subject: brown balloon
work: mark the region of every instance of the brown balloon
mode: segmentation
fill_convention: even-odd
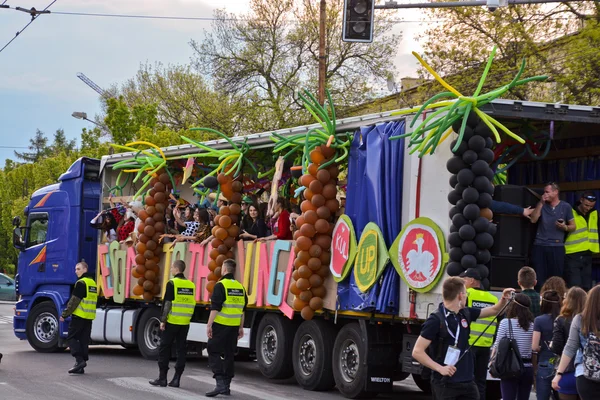
[[[216,238],[211,241],[211,245],[213,248],[217,248],[224,243],[222,240]]]
[[[155,284],[152,290],[153,295],[155,295],[155,296],[159,294],[161,290],[160,287],[160,285],[156,284]]]
[[[153,197],[156,203],[162,203],[166,200],[166,196],[165,192],[162,191],[155,193],[154,197]]]
[[[229,218],[230,216],[232,223],[233,224],[237,224],[239,221],[239,213],[238,215],[234,214],[230,214]]]
[[[155,272],[151,270],[147,270],[144,276],[147,280],[149,280],[153,281],[156,277],[156,276]],[[148,289],[146,290],[151,290],[149,289]]]
[[[329,222],[325,219],[318,219],[316,223],[315,224],[315,228],[317,233],[326,234],[329,230]]]
[[[310,286],[311,288],[315,288],[319,287],[323,285],[323,279],[320,275],[316,274],[313,274],[309,279]]]
[[[156,242],[157,243],[159,243],[160,237],[162,234],[162,232],[154,232],[156,233],[152,236],[152,240]],[[155,229],[156,231],[156,228]]]
[[[299,278],[309,279],[313,272],[307,265],[303,265],[298,268],[298,274]]]
[[[144,232],[145,226],[144,222],[140,222],[138,226],[138,233],[143,234]]]
[[[297,269],[303,265],[301,261],[302,260],[300,260],[296,258],[294,261],[294,268]]]
[[[323,250],[327,251],[330,249],[331,245],[331,237],[325,234],[317,234],[314,239],[314,243],[320,246]]]
[[[154,226],[155,222],[153,218],[152,217],[148,217],[144,222],[146,226]],[[149,235],[147,236],[151,236],[153,235]]]
[[[220,254],[215,260],[216,263],[218,267],[220,267],[224,264],[223,263],[227,258],[227,256],[223,254]]]
[[[143,285],[144,290],[149,291],[151,291],[153,289],[154,285],[153,281],[149,280],[146,280]]]
[[[307,263],[308,267],[313,271],[317,271],[321,266],[321,262],[319,258],[313,257],[314,258],[310,258]]]
[[[311,201],[314,194],[313,193],[310,189],[308,189],[308,188],[304,190],[303,195],[306,200]]]
[[[316,207],[309,201],[311,200],[304,200],[301,204],[301,210],[304,214],[305,213],[310,210],[316,211]],[[306,219],[305,220],[306,222]]]
[[[149,196],[154,197],[155,193],[156,195],[156,189],[155,191],[152,187],[152,189],[150,189],[148,193],[149,193]]]
[[[141,232],[138,236],[139,241],[143,243],[147,243],[147,242],[150,238],[145,235],[142,233]]]
[[[146,243],[146,248],[149,250],[154,251],[157,247],[157,243],[152,240],[151,240]]]
[[[317,178],[321,183],[326,184],[331,178],[330,174],[329,173],[326,169],[322,169],[318,171],[316,175]]]
[[[152,196],[146,196],[145,199],[145,204],[147,207],[149,206],[153,206],[157,203],[156,202]]]
[[[329,265],[327,264],[322,264],[318,271],[316,271],[316,275],[317,274],[323,278],[326,278],[329,274]]]
[[[216,275],[215,276],[214,272],[210,272],[207,276],[207,280],[212,281],[216,281],[218,279]]]
[[[234,253],[230,250],[226,255],[226,259],[234,259]]]
[[[305,223],[305,220],[303,216],[302,215],[298,217],[297,217],[295,222],[296,228],[300,229],[299,228]]]
[[[224,255],[228,252],[229,248],[229,247],[224,244],[222,244],[216,249],[220,252],[219,253]]]
[[[166,188],[164,183],[160,182],[155,183],[153,187],[156,192],[158,193],[160,192],[164,192]]]
[[[322,206],[317,209],[317,214],[319,217],[320,218],[328,220],[331,216],[331,211],[326,206]]]
[[[165,185],[167,185],[170,183],[170,179],[169,175],[165,172],[166,173],[161,173],[159,177],[159,181]]]
[[[327,168],[327,169],[330,174],[330,177],[333,179],[337,179],[339,175],[339,167],[335,164],[332,165]]]
[[[301,315],[303,319],[308,321],[313,319],[314,315],[314,310],[308,306],[308,305],[301,309]]]
[[[303,186],[308,188],[310,186],[311,182],[316,180],[316,178],[310,174],[306,174],[300,177],[300,184]]]
[[[136,250],[138,254],[143,254],[146,250],[146,244],[144,243],[138,243],[136,246]]]
[[[303,214],[305,224],[307,224],[314,225],[318,219],[318,216],[315,210],[309,210]]]
[[[326,199],[325,206],[330,210],[331,214],[336,214],[339,209],[339,204],[338,200],[334,198],[335,199],[331,199],[327,200]]]
[[[312,197],[311,202],[317,208],[325,205],[326,201],[324,196],[320,194],[316,194]]]
[[[330,252],[326,251],[323,251],[320,257],[319,257],[322,263],[322,264],[326,264],[329,265],[331,259],[331,255]]]
[[[224,243],[227,248],[231,248],[235,246],[236,242],[235,237],[238,235],[231,236],[231,235],[225,239]],[[228,233],[231,233],[229,231],[228,229]]]
[[[242,200],[242,194],[237,192],[234,192],[231,196],[229,200],[232,202],[230,203],[240,204]]]
[[[297,282],[296,280],[296,286],[302,291],[307,290],[310,288],[310,284],[309,280],[304,278],[300,278]]]
[[[133,269],[131,273],[133,277],[137,279],[141,277],[141,275],[142,274],[138,273],[137,269]]]
[[[298,273],[298,270],[294,270],[292,274],[292,279],[295,281],[299,279],[300,279],[300,277]]]
[[[138,218],[143,221],[147,218],[148,218],[148,215],[146,211],[144,210],[140,210],[138,214]]]
[[[323,184],[318,180],[314,180],[309,184],[308,189],[310,189],[314,196],[316,194],[321,194],[323,189]]]
[[[137,282],[139,284],[137,285],[143,286],[144,282],[146,281],[145,277],[140,277]]]
[[[215,281],[209,281],[206,285],[206,290],[211,293],[213,292],[214,287],[216,283]]]
[[[306,264],[310,258],[310,255],[308,251],[301,250],[301,251],[297,253],[297,258],[303,262],[303,264]]]
[[[153,268],[157,267],[157,263],[153,259],[151,260],[146,260],[145,265],[146,268],[149,269],[155,269]]]
[[[161,233],[165,232],[165,229],[166,227],[164,222],[160,221],[155,223],[154,227],[157,232],[161,232]],[[158,215],[158,212],[157,214],[154,215]]]
[[[154,252],[150,250],[146,250],[144,253],[144,257],[147,259],[152,259],[154,256]]]
[[[151,301],[153,300],[154,296],[152,291],[145,291],[143,294],[143,299],[147,301]]]
[[[313,257],[319,258],[320,257],[322,253],[322,249],[320,246],[316,245],[312,245],[309,249],[309,254]]]
[[[230,226],[231,226],[231,217],[230,219],[229,215],[222,215],[219,220],[219,226],[226,229],[227,228]]]
[[[235,192],[241,192],[243,189],[243,183],[238,180],[234,181],[233,180],[231,187],[232,185],[232,190]]]
[[[491,221],[493,218],[493,212],[488,208],[484,208],[480,210],[480,216],[481,216]]]
[[[311,309],[316,311],[322,309],[323,307],[323,299],[320,297],[314,297],[314,296],[310,299],[309,304],[309,305]]]
[[[313,296],[312,293],[308,290],[304,291],[302,291],[298,296],[299,299],[305,302],[309,302]]]
[[[309,237],[305,236],[300,236],[296,241],[296,245],[299,249],[307,251],[309,250],[313,243],[311,239]]]
[[[236,203],[233,203],[229,205],[230,211],[230,216],[231,214],[235,215],[239,215],[241,212],[241,207],[240,205]]]
[[[155,228],[153,226],[147,225],[146,226],[144,230],[144,234],[148,236],[153,236],[155,233]]]
[[[211,272],[215,270],[217,267],[218,269],[218,267],[215,261],[213,260],[211,260],[210,262],[209,260],[208,267]]]
[[[214,274],[217,278],[217,279],[221,277],[222,268],[221,267],[217,267],[213,272]]]
[[[156,223],[161,222],[165,220],[165,216],[164,214],[157,211],[153,216],[153,220],[155,221],[155,226],[156,224]]]
[[[215,237],[221,240],[224,240],[228,237],[228,233],[226,229],[219,227],[216,231]]]
[[[320,149],[323,155],[326,159],[329,159],[335,155],[335,148],[331,147],[329,147],[326,145],[322,145],[321,144]]]
[[[150,206],[146,207],[146,209],[148,216],[153,216],[156,212],[156,208],[153,206]]]
[[[327,292],[325,287],[323,286],[319,286],[321,287],[317,287],[311,288],[311,291],[313,295],[313,299],[315,297],[323,298],[325,297]]]
[[[144,264],[146,261],[145,256],[144,258],[143,254],[137,254],[135,258],[135,259],[136,264]],[[144,250],[145,252],[145,249]]]
[[[315,231],[314,225],[308,224],[310,223],[304,223],[300,229],[300,230],[303,236],[305,236],[311,238],[316,234],[316,229]]]
[[[157,213],[164,213],[166,209],[166,205],[163,203],[158,203],[154,206],[155,208]]]
[[[133,287],[133,294],[137,296],[141,296],[144,292],[144,290],[143,286],[137,285]]]
[[[297,296],[298,295],[302,292],[297,288],[296,283],[297,282],[292,282],[290,285],[289,289],[291,293]]]
[[[327,199],[325,200],[335,199],[335,198],[337,194],[337,188],[335,184],[334,184],[329,183],[324,186],[322,194]]]
[[[298,298],[295,298],[293,302],[293,308],[297,311],[301,311],[305,306],[306,308],[306,302],[304,302]]]

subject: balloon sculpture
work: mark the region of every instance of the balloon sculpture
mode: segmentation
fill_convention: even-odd
[[[492,64],[496,51],[494,47],[473,97],[464,96],[442,78],[417,54],[413,53],[419,61],[447,91],[434,96],[420,107],[397,112],[393,115],[407,114],[417,112],[410,126],[414,127],[420,116],[427,109],[437,109],[423,120],[413,132],[389,139],[409,138],[410,153],[419,152],[419,157],[429,154],[433,154],[437,146],[454,132],[459,136],[451,143],[451,149],[454,155],[447,163],[447,169],[452,175],[449,183],[453,189],[448,196],[448,200],[452,205],[449,215],[452,221],[448,238],[450,262],[447,267],[448,274],[452,276],[458,275],[468,268],[476,268],[482,277],[484,287],[489,287],[489,270],[486,265],[491,259],[490,250],[494,242],[493,237],[496,231],[496,226],[490,222],[493,216],[491,209],[493,187],[491,182],[495,174],[490,165],[496,156],[492,150],[494,143],[492,136],[497,143],[501,142],[498,128],[522,145],[525,141],[495,119],[479,109],[513,88],[534,81],[544,81],[547,76],[537,76],[520,80],[526,64],[524,59],[516,76],[509,84],[485,94],[480,94]],[[435,101],[444,98],[451,100]]]
[[[339,170],[338,163],[348,155],[349,140],[341,141],[335,134],[335,112],[331,98],[328,92],[329,111],[321,106],[309,92],[305,91],[305,95],[299,94],[305,106],[320,124],[323,129],[315,128],[306,133],[286,138],[276,135],[277,144],[273,152],[278,152],[285,148],[294,147],[283,158],[287,157],[297,150],[303,150],[302,169],[304,173],[300,178],[300,186],[298,193],[303,192],[305,200],[300,204],[302,213],[296,220],[297,230],[294,235],[296,256],[294,263],[293,281],[290,285],[290,292],[295,295],[292,308],[301,312],[302,319],[311,320],[315,312],[323,308],[323,299],[327,292],[323,285],[329,272],[330,253],[335,216],[340,206],[336,198]]]

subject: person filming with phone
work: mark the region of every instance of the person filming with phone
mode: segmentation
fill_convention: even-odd
[[[432,391],[435,399],[462,400],[479,400],[479,391],[474,379],[474,361],[472,355],[468,353],[471,321],[495,316],[499,314],[512,296],[514,289],[510,288],[505,289],[501,299],[493,306],[481,309],[466,307],[467,303],[468,292],[462,279],[458,277],[450,277],[444,281],[442,291],[443,302],[439,306],[427,319],[415,344],[412,355],[414,359],[426,368],[432,371],[431,378]]]
[[[542,286],[548,277],[555,276],[563,277],[565,257],[565,237],[567,233],[575,231],[576,226],[571,206],[567,203],[559,199],[559,186],[554,182],[549,182],[544,188],[544,193],[540,201],[537,205],[530,217],[532,223],[538,223],[536,235],[531,253],[531,263],[537,274],[537,291]]]

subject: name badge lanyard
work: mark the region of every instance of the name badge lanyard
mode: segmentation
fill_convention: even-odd
[[[454,335],[449,328],[449,326],[447,320],[448,315],[450,315],[450,311],[446,313],[446,318],[444,318],[444,321],[446,325],[449,335],[455,340],[455,344],[454,347],[458,347],[458,343],[460,331],[460,321],[457,320],[457,327],[456,332]],[[455,318],[457,318],[457,317],[455,315]]]

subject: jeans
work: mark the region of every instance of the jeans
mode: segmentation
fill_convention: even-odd
[[[536,380],[536,388],[537,400],[549,400],[553,399],[552,394],[552,390],[551,383],[555,373],[555,367],[547,359],[544,361],[539,361],[538,366]]]
[[[548,278],[555,276],[562,277],[564,271],[565,249],[563,245],[559,246],[546,246],[534,245],[531,252],[531,263],[537,275],[537,281],[536,290],[539,292],[542,286]]]
[[[512,379],[501,379],[501,386],[502,400],[528,400],[530,396],[531,390],[533,383],[533,367],[525,367],[521,377]]]
[[[568,287],[578,286],[587,291],[590,290],[592,282],[592,256],[587,252],[579,252],[565,255],[565,265],[564,276]]]
[[[479,400],[479,395],[477,387],[474,382],[456,383],[443,383],[438,380],[432,380],[431,384],[434,400]]]

